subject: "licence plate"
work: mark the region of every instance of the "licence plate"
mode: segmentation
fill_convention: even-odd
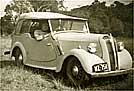
[[[93,72],[101,72],[108,71],[108,67],[107,63],[100,63],[102,64],[97,64],[93,66]]]

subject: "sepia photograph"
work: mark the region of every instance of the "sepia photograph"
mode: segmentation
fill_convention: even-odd
[[[103,90],[110,91],[123,90],[130,91],[134,91],[134,51],[133,53],[134,45],[134,37],[133,39],[134,30],[133,20],[134,14],[134,0],[1,0],[0,3],[0,91],[105,91]]]

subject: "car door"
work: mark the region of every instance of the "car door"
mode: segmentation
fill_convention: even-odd
[[[53,41],[54,41],[52,38],[50,33],[47,34],[47,36],[43,35],[45,36],[44,39],[39,41],[32,37],[30,33],[25,33],[23,36],[24,41],[23,42],[25,48],[27,52],[27,56],[29,60],[30,59],[32,61],[36,61],[40,62],[42,61],[47,62],[52,61],[56,59],[56,56],[55,49]],[[27,26],[23,26],[23,27],[27,27],[28,24],[25,25]],[[30,27],[29,29],[31,30]],[[31,20],[30,22],[32,22]]]
[[[31,38],[30,36],[27,37],[25,41],[25,45],[28,45],[26,46],[27,48],[28,57],[33,61],[51,61],[56,59],[55,47],[54,46],[53,41],[50,35],[48,35],[48,36],[43,39],[44,40],[38,41],[36,40]]]

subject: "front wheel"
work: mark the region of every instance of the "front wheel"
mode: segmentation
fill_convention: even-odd
[[[70,80],[72,83],[73,81],[73,84],[77,87],[82,86],[80,85],[84,84],[86,77],[87,76],[85,71],[83,69],[81,65],[81,64],[77,58],[73,57],[72,57],[68,59],[68,62],[66,68],[66,74]]]

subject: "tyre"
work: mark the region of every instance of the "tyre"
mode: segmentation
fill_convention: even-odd
[[[72,57],[68,59],[68,62],[66,68],[66,74],[70,81],[71,83],[72,81],[73,85],[76,85],[74,86],[79,87],[83,85],[86,79],[86,73],[83,69],[81,65],[81,64],[77,58],[73,57]]]
[[[15,60],[15,64],[18,66],[22,66],[23,64],[23,55],[20,49],[18,47],[15,51],[15,56],[14,54]]]

